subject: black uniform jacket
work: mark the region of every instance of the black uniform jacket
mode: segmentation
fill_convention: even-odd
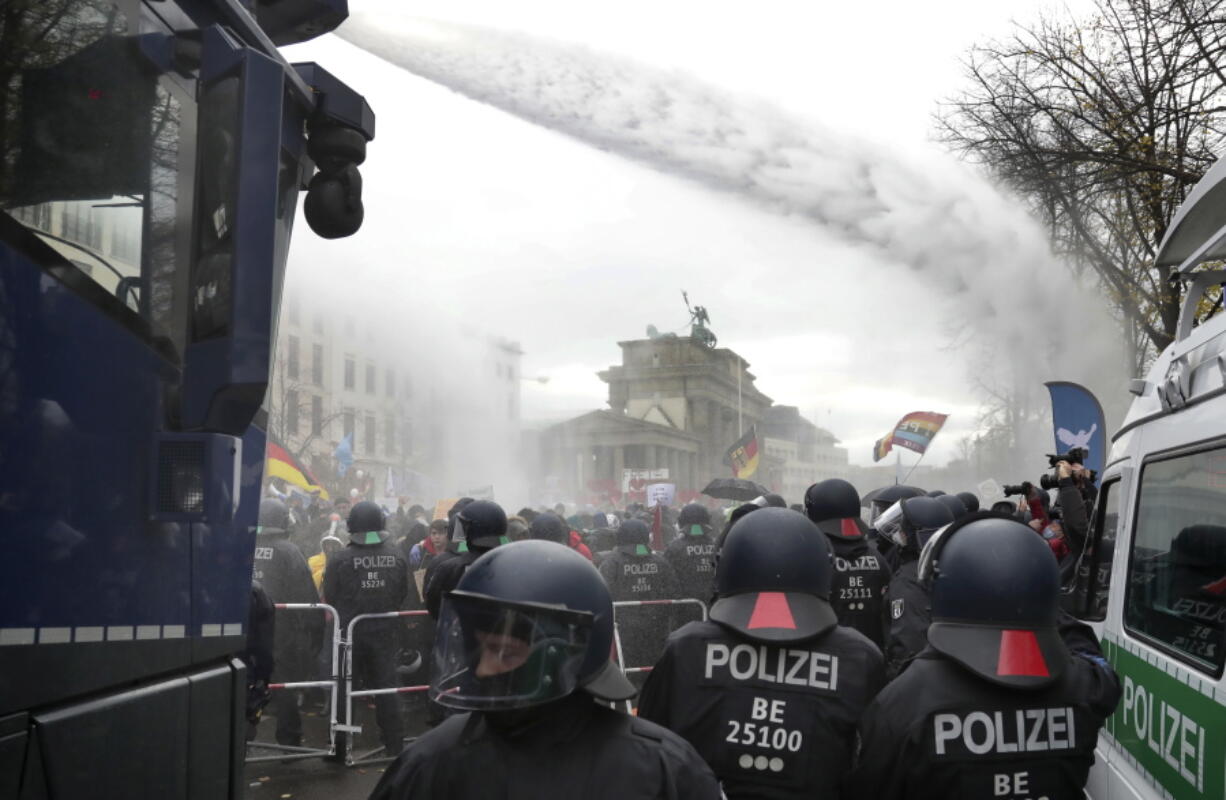
[[[1088,645],[1078,646],[1065,636],[1075,653],[1058,681],[1037,690],[1009,689],[987,681],[930,648],[924,650],[900,677],[879,694],[862,721],[860,759],[847,782],[846,796],[879,800],[966,798],[1081,800],[1099,730],[1120,698],[1119,680],[1101,655],[1088,628],[1078,637]]]
[[[887,666],[887,675],[891,680],[901,673],[927,644],[927,630],[931,621],[930,602],[928,593],[917,577],[918,563],[913,555],[902,562],[892,577],[885,596],[884,619],[886,625],[884,653]]]
[[[698,599],[705,603],[712,594],[714,581],[714,539],[710,534],[696,535],[685,534],[670,542],[663,554],[675,573],[679,584],[680,597]]]
[[[400,549],[386,541],[376,545],[360,545],[352,543],[328,558],[323,581],[323,592],[327,602],[337,609],[343,631],[353,617],[363,614],[404,610],[409,591],[409,576],[406,562]],[[379,631],[398,630],[403,626],[395,619],[360,622],[354,635],[374,634]]]
[[[884,596],[891,579],[891,570],[877,548],[865,538],[847,539],[828,537],[833,553],[834,569],[829,601],[837,614],[840,625],[855,628],[880,648],[884,648],[885,634]]]
[[[254,556],[253,579],[260,582],[272,603],[316,604],[319,599],[308,564],[299,547],[283,535],[263,535],[257,538]],[[313,679],[317,669],[316,658],[324,640],[325,620],[322,611],[286,609],[276,612],[277,620],[275,637],[276,675],[278,681],[300,681]]]
[[[471,549],[463,552],[445,551],[437,556],[427,568],[423,583],[426,607],[430,617],[437,620],[445,594],[455,589],[468,567],[481,555]]]
[[[645,555],[630,554],[619,548],[602,561],[599,570],[608,585],[613,601],[674,599],[679,597],[679,587],[676,576],[670,564],[661,555],[651,552]]]
[[[649,676],[640,696],[639,716],[670,728],[685,737],[713,768],[729,798],[834,798],[842,775],[851,767],[856,747],[856,727],[865,708],[884,684],[883,659],[877,647],[855,629],[838,627],[807,641],[769,645],[745,639],[714,622],[688,623],[670,637],[664,655]]]
[[[656,725],[597,704],[586,692],[578,691],[556,703],[519,712],[527,721],[517,727],[491,726],[485,714],[462,714],[451,718],[417,740],[389,768],[370,797],[374,800],[396,800],[403,798],[470,800],[692,800],[718,800],[721,794],[714,775],[689,744],[675,734]]]

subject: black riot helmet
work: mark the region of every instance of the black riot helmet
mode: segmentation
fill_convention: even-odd
[[[957,495],[943,494],[935,497],[938,502],[940,502],[950,511],[953,516],[954,522],[966,516],[970,511]]]
[[[683,507],[679,513],[677,521],[679,525],[689,525],[694,524],[709,525],[711,521],[710,517],[710,513],[706,506],[698,503],[689,503]]]
[[[460,511],[466,506],[475,500],[470,497],[462,497],[456,501],[447,513],[448,525],[448,541],[458,541],[454,535],[456,520]]]
[[[616,533],[617,547],[627,554],[643,556],[650,554],[650,530],[644,522],[636,519],[628,519],[621,523]]]
[[[1069,656],[1057,629],[1060,581],[1059,568],[1050,547],[1025,524],[991,512],[979,512],[944,529],[927,543],[919,561],[919,578],[929,585],[932,621],[927,633],[930,646],[989,681],[1013,688],[1037,688],[1049,685],[1061,675]]]
[[[770,507],[787,508],[787,502],[782,496],[776,493],[770,493],[768,492],[755,499],[753,502],[762,507]]]
[[[694,535],[699,536],[709,532],[711,522],[710,511],[704,506],[697,503],[691,503],[684,506],[679,513],[676,526],[683,535]]]
[[[935,489],[926,493],[926,496],[933,498],[937,498],[946,495],[946,491]]]
[[[817,527],[803,515],[789,509],[766,507],[747,515],[732,526],[724,541],[716,569],[716,588],[719,597],[709,610],[711,619],[751,639],[772,643],[803,640],[825,632],[837,625],[837,618],[828,601],[832,576],[830,549],[826,538]]]
[[[266,536],[287,535],[293,532],[293,521],[288,509],[284,502],[276,498],[264,498],[260,503],[257,527],[257,535]]]
[[[494,711],[531,707],[563,697],[579,688],[607,702],[631,698],[636,691],[609,656],[613,641],[613,606],[607,585],[589,560],[562,544],[528,539],[493,549],[479,557],[465,572],[456,589],[444,596],[433,650],[434,668],[429,697],[443,705],[467,710]]]
[[[367,545],[375,545],[383,541],[386,524],[385,516],[381,508],[375,503],[371,501],[361,501],[354,505],[349,512],[347,527],[351,541],[356,544]]]
[[[551,512],[545,512],[536,516],[532,521],[529,528],[528,538],[536,540],[542,540],[554,542],[560,544],[567,544],[568,534],[568,529],[566,525],[561,519]]]
[[[974,513],[980,510],[980,502],[978,496],[971,492],[965,491],[960,492],[956,495],[963,503],[969,513]]]
[[[938,499],[921,495],[901,500],[885,512],[876,520],[875,525],[879,535],[889,538],[903,549],[918,553],[932,534],[954,521],[952,512]]]
[[[860,516],[860,497],[854,486],[845,480],[834,478],[813,484],[806,490],[804,498],[804,507],[807,517],[816,524],[825,534],[834,538],[851,540],[863,538],[867,532],[867,528]]]
[[[878,517],[897,502],[903,499],[925,494],[921,489],[911,486],[897,484],[881,488],[870,493],[868,500],[870,504],[870,521],[875,522]]]
[[[468,549],[478,552],[491,549],[507,543],[508,520],[504,510],[496,503],[486,500],[474,500],[460,509],[455,519],[453,534],[453,540],[467,543]]]

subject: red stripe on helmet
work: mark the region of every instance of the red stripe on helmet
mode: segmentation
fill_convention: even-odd
[[[1050,677],[1050,673],[1034,632],[1027,630],[1002,630],[996,674],[1002,676]]]
[[[861,531],[854,518],[844,518],[840,520],[840,532],[843,537],[848,538],[856,538],[861,535]]]
[[[778,592],[761,592],[757,596],[754,608],[747,627],[750,630],[762,628],[789,629],[793,630],[797,628],[785,594]]]

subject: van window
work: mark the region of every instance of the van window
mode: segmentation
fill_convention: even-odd
[[[1226,450],[1219,448],[1147,463],[1142,470],[1124,611],[1125,628],[1202,671],[1220,675],[1224,661],[1223,633],[1226,616]]]
[[[1076,579],[1071,591],[1064,599],[1066,610],[1080,619],[1098,621],[1105,619],[1109,594],[1111,573],[1118,519],[1120,483],[1118,478],[1105,483],[1099,491],[1093,518],[1093,526],[1087,540],[1087,551],[1078,558]]]

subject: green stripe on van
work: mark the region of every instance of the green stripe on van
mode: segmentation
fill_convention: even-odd
[[[1226,792],[1226,708],[1162,669],[1129,652],[1110,637],[1104,643],[1104,652],[1116,670],[1123,688],[1123,696],[1114,714],[1107,722],[1107,732],[1136,760],[1137,765],[1175,798],[1222,798]]]

